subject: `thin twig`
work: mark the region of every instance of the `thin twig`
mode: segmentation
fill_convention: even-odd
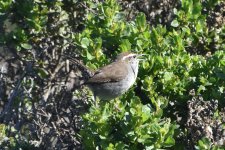
[[[6,114],[8,113],[6,112],[12,112],[10,110],[14,100],[14,98],[17,94],[20,87],[23,79],[25,76],[26,72],[24,72],[18,82],[16,86],[13,91],[8,100],[8,103],[5,107],[5,108],[0,117],[1,118]]]

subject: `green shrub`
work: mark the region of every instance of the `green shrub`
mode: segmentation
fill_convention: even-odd
[[[84,121],[84,128],[81,132],[82,138],[84,142],[85,149],[94,149],[97,147],[101,149],[153,149],[170,147],[174,145],[175,141],[173,137],[174,131],[176,128],[175,124],[171,123],[170,119],[161,119],[161,115],[158,115],[150,105],[143,105],[137,97],[132,98],[127,96],[126,99],[130,99],[130,102],[121,102],[119,99],[115,100],[109,102],[111,103],[101,103],[100,107],[96,107],[94,106],[90,108],[90,112],[83,117]]]
[[[122,113],[115,111],[116,107],[111,104],[102,104],[97,108],[92,108],[88,114],[84,115],[85,125],[82,135],[85,146],[93,148],[95,147],[106,148],[129,148],[137,146],[141,146],[144,148],[163,148],[169,136],[173,142],[173,132],[168,132],[168,136],[163,137],[161,141],[156,141],[163,135],[157,134],[152,140],[152,123],[156,128],[153,129],[160,134],[159,129],[163,129],[165,125],[174,130],[176,126],[166,119],[160,119],[166,116],[172,117],[172,114],[163,112],[169,102],[178,102],[180,107],[176,110],[183,111],[186,106],[186,102],[192,97],[189,93],[193,88],[196,92],[195,95],[201,95],[206,99],[218,99],[220,104],[220,109],[224,104],[224,99],[225,95],[224,90],[224,67],[225,56],[224,46],[222,38],[224,29],[219,32],[215,29],[208,30],[206,22],[206,17],[202,12],[202,3],[199,1],[182,1],[181,9],[175,11],[176,16],[172,22],[170,27],[165,27],[160,25],[151,28],[146,22],[144,13],[139,13],[134,21],[126,21],[124,14],[118,5],[114,0],[109,0],[102,3],[91,4],[95,13],[90,12],[86,23],[86,27],[82,33],[75,35],[75,43],[82,49],[81,54],[85,63],[95,69],[108,63],[108,54],[117,54],[123,51],[132,50],[136,52],[148,54],[147,58],[140,66],[139,78],[137,82],[148,99],[147,103],[151,104],[153,108],[149,114],[151,119],[146,122],[140,122],[139,128],[144,126],[145,132],[140,131],[146,139],[138,140],[140,135],[132,125],[126,133],[122,125],[125,124],[124,115],[132,113],[128,110],[135,110],[131,104],[136,101],[130,93],[135,93],[130,90],[128,96],[120,98],[121,101],[129,100],[128,104],[119,103],[123,106]],[[215,44],[217,47],[215,54],[210,48],[213,37],[218,39]],[[136,106],[142,108],[148,106],[137,102]],[[138,111],[133,111],[131,118],[139,115]],[[133,138],[127,143],[125,139],[129,139],[131,132]],[[184,115],[188,112],[178,112]],[[203,56],[210,51],[210,55]],[[176,144],[172,142],[168,146]],[[201,48],[202,39],[204,43]],[[194,55],[199,52],[201,55]],[[153,115],[158,113],[158,116]],[[118,114],[121,117],[117,118]]]

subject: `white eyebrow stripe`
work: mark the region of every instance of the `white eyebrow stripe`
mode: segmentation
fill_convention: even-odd
[[[129,57],[135,56],[137,54],[130,54],[128,55],[123,57],[122,60],[124,60]]]

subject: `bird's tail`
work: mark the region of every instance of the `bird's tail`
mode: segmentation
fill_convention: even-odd
[[[85,66],[82,62],[77,59],[70,56],[66,54],[61,55],[64,57],[74,64],[78,69],[81,73],[82,75],[83,80],[81,81],[80,82],[80,83],[82,86],[85,82],[86,81],[91,77],[93,76],[93,71]]]

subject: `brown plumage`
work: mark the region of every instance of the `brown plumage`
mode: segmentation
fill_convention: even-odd
[[[127,72],[127,67],[125,65],[121,65],[125,62],[122,61],[118,62],[117,61],[116,68],[115,67],[115,62],[114,62],[111,64],[103,67],[97,71],[95,73],[85,84],[103,83],[108,82],[114,82],[122,80],[126,75],[128,71]]]
[[[128,72],[126,65],[122,64],[125,63],[125,60],[123,60],[123,57],[128,55],[132,53],[130,52],[124,52],[120,54],[119,54],[115,60],[114,62],[109,65],[103,67],[96,71],[94,74],[85,84],[90,84],[111,82],[116,82],[121,80],[125,78],[125,77]]]

